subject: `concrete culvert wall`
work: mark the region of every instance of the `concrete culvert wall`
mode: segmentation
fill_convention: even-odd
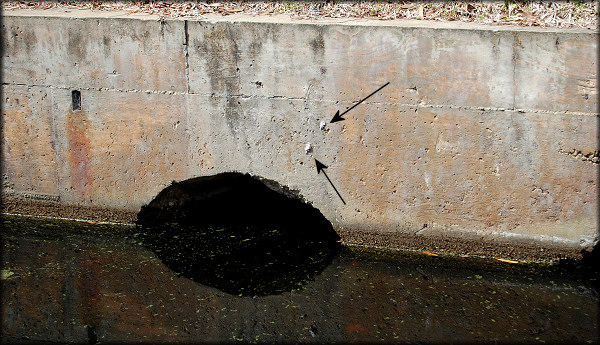
[[[598,127],[598,31],[585,29],[530,28],[453,23],[327,19],[314,21],[274,17],[237,15],[224,17],[168,19],[139,14],[16,10],[3,12],[2,187],[4,212],[61,215],[69,208],[77,218],[102,216],[111,221],[118,212],[129,212],[131,222],[145,204],[142,219],[160,202],[149,203],[173,181],[179,181],[165,195],[192,185],[182,181],[234,171],[279,182],[283,194],[295,189],[329,221],[344,243],[520,259],[551,260],[568,257],[576,260],[598,243],[599,132]],[[229,217],[260,208],[249,193],[236,206],[224,205]],[[329,123],[338,110],[345,120]],[[316,160],[328,168],[317,173]],[[192,217],[181,208],[176,215]],[[385,84],[382,90],[359,102]]]

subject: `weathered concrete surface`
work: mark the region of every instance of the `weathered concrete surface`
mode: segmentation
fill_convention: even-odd
[[[598,240],[598,96],[597,87],[598,33],[579,30],[534,29],[406,22],[334,21],[318,22],[239,17],[208,20],[160,20],[147,16],[128,17],[79,12],[66,13],[44,12],[42,17],[21,11],[4,12],[3,189],[11,209],[19,210],[20,198],[53,200],[58,204],[115,209],[135,213],[172,182],[234,170],[261,176],[298,191],[327,217],[348,242],[410,247],[410,242],[396,243],[399,237],[483,240],[491,253],[495,243],[522,241],[543,247],[559,246],[568,257]],[[388,81],[389,85],[344,116],[347,120],[318,128],[321,121],[329,122],[336,110],[346,109]],[[324,176],[316,175],[314,158],[329,166],[327,173],[348,204],[343,205]],[[82,111],[71,111],[71,90],[81,90]],[[303,148],[310,142],[314,150],[307,154]]]

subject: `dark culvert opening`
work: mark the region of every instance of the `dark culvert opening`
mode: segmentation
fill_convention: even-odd
[[[204,177],[200,177],[173,184],[165,189],[150,203],[142,208],[138,215],[138,221],[142,230],[139,234],[142,243],[152,250],[174,272],[202,284],[214,287],[231,294],[246,296],[264,296],[298,289],[330,264],[340,248],[339,237],[328,220],[315,208],[305,202],[299,194],[274,181],[234,172]]]

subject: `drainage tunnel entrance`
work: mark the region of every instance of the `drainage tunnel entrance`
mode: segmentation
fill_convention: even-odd
[[[299,288],[330,264],[340,247],[339,237],[328,220],[316,209],[305,202],[299,194],[274,181],[239,173],[233,172],[204,177],[200,177],[173,184],[165,189],[150,203],[138,213],[138,222],[143,230],[139,233],[142,243],[152,250],[174,272],[202,284],[214,287],[231,294],[246,296],[259,296],[275,294]]]

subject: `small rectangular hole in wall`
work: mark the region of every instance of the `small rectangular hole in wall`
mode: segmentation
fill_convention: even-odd
[[[81,110],[81,95],[80,91],[76,90],[73,90],[72,93],[72,111]]]

